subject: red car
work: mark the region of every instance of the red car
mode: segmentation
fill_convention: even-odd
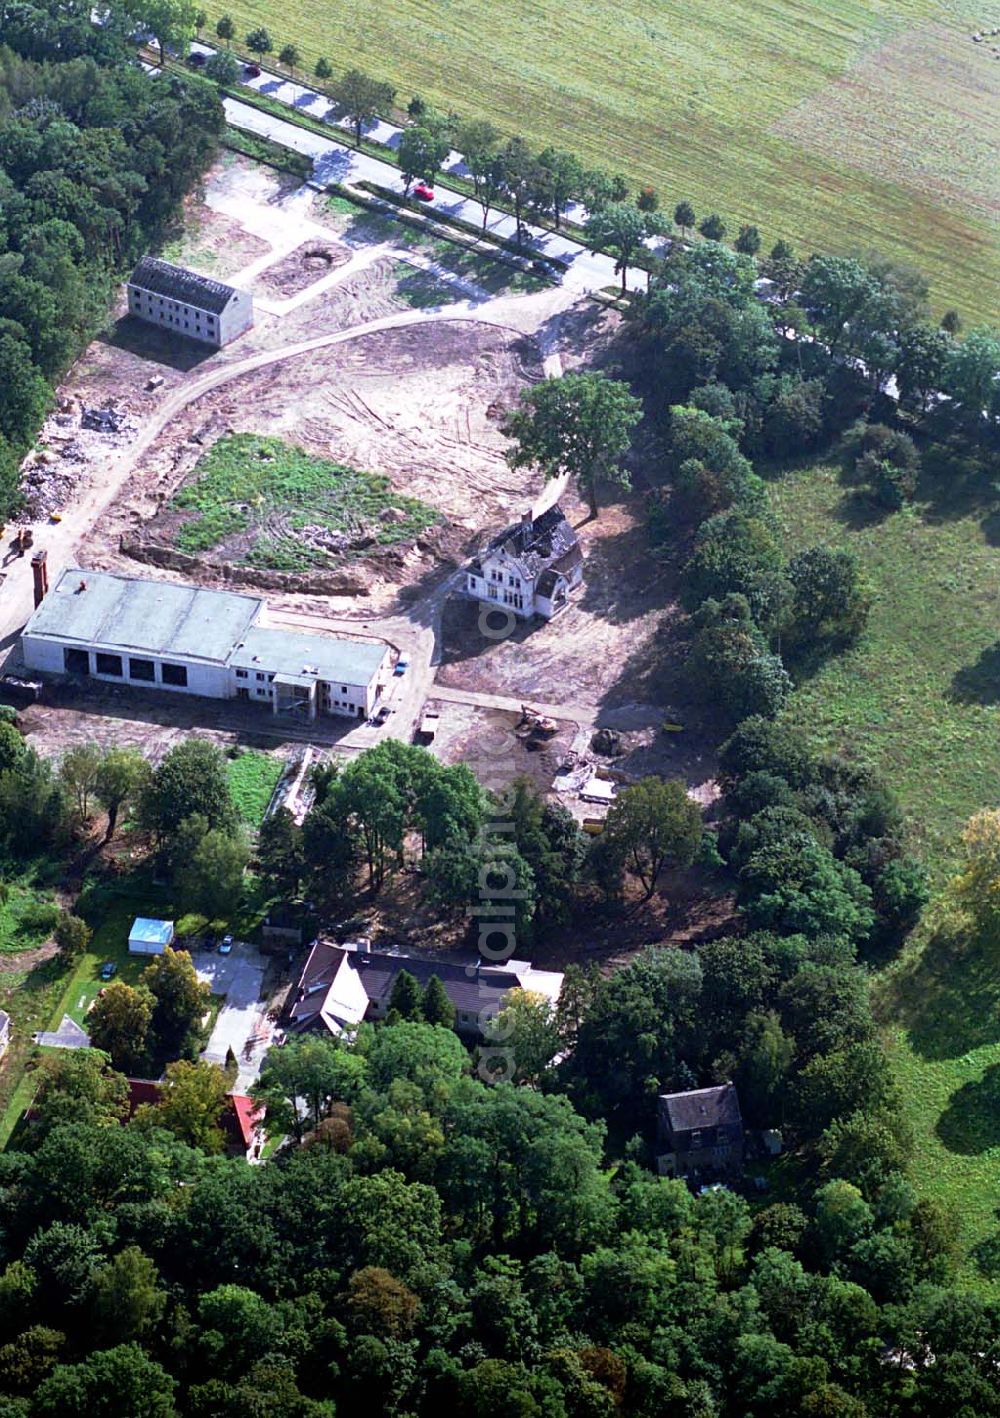
[[[421,182],[415,185],[413,189],[413,196],[418,200],[424,202],[433,202],[435,195],[434,190],[425,183]]]
[[[244,80],[256,79],[261,76],[261,70],[258,64],[249,63],[245,65],[243,70]]]

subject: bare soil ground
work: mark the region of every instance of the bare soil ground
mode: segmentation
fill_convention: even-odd
[[[343,463],[386,475],[398,489],[440,510],[455,533],[450,538],[424,537],[413,556],[399,550],[375,560],[373,594],[425,576],[440,557],[460,557],[484,531],[511,518],[532,493],[532,484],[510,470],[501,456],[504,442],[491,413],[513,401],[519,389],[542,373],[535,346],[524,337],[489,326],[456,322],[380,332],[252,372],[211,393],[184,411],[138,466],[124,495],[113,505],[90,549],[93,565],[119,565],[119,538],[142,524],[155,538],[162,524],[163,540],[170,542],[170,518],[160,510],[208,447],[226,432],[274,434]]]
[[[262,734],[220,727],[217,721],[228,712],[223,702],[164,696],[140,696],[131,691],[118,691],[112,686],[92,684],[78,694],[61,687],[57,702],[33,705],[19,713],[19,724],[31,747],[46,758],[59,759],[68,749],[87,743],[96,743],[102,747],[135,747],[154,764],[176,743],[192,737],[204,738],[225,750],[235,745],[275,750],[275,740]]]
[[[478,628],[478,607],[467,601],[453,598],[446,608],[444,627],[444,662],[438,679],[449,686],[536,698],[547,703],[620,705],[638,702],[669,703],[671,685],[665,682],[657,642],[675,616],[667,573],[657,573],[648,556],[640,508],[621,505],[605,508],[596,521],[587,520],[583,504],[565,499],[564,506],[580,537],[585,559],[585,583],[555,621],[524,623],[505,641],[487,641]]]
[[[576,724],[561,720],[556,735],[539,745],[529,748],[529,741],[515,733],[521,717],[514,711],[481,708],[430,699],[426,708],[440,712],[440,725],[431,751],[446,764],[465,763],[484,786],[498,791],[518,777],[528,777],[540,792],[548,793],[560,764],[565,760],[576,736]]]
[[[295,295],[350,259],[350,250],[341,243],[331,240],[308,240],[303,245],[264,269],[253,284],[253,293],[286,298]]]

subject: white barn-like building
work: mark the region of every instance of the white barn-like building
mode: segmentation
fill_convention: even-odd
[[[130,314],[146,322],[160,326],[186,337],[217,348],[226,346],[254,324],[252,297],[249,293],[147,254],[139,261],[127,283],[128,309]]]
[[[530,511],[494,538],[466,568],[466,591],[475,598],[505,607],[518,617],[526,620],[536,616],[550,620],[568,605],[569,596],[583,582],[583,556],[577,535],[557,503],[535,519]]]
[[[382,642],[356,641],[266,626],[266,601],[254,596],[92,570],[66,569],[47,593],[22,631],[22,657],[28,669],[44,674],[84,678],[219,699],[239,699],[267,705],[276,713],[312,721],[323,715],[368,717],[390,678],[390,649]]]

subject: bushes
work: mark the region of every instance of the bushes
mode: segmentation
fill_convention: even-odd
[[[920,456],[912,439],[905,433],[879,423],[858,423],[844,437],[843,448],[845,457],[853,466],[858,481],[867,484],[875,500],[890,510],[897,510],[914,497],[920,471]]]

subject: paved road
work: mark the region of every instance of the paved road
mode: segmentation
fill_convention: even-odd
[[[223,101],[228,122],[235,127],[260,135],[313,159],[315,179],[319,184],[373,182],[402,194],[404,183],[398,167],[229,97]],[[613,258],[591,252],[569,237],[526,224],[532,245],[539,255],[557,257],[569,265],[563,284],[580,293],[619,283]],[[436,201],[429,210],[460,218],[479,227],[483,216],[479,204],[438,184]],[[516,234],[516,220],[505,213],[492,213],[486,231],[512,239]],[[644,289],[648,280],[644,271],[632,270],[627,281],[630,289]]]

